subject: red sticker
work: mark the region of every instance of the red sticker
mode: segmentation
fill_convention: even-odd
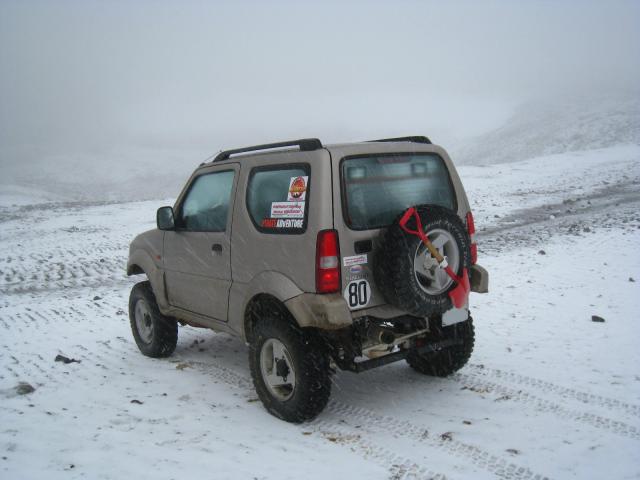
[[[262,228],[274,228],[283,229],[281,228],[290,229],[300,229],[304,227],[303,219],[292,219],[270,218],[264,218],[260,224]]]
[[[261,223],[262,228],[276,228],[277,226],[277,219],[269,218],[264,218]]]
[[[305,200],[308,180],[308,176],[300,176],[296,177],[291,177],[287,200],[290,201],[301,201]]]

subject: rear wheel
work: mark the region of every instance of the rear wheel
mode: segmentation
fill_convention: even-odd
[[[175,350],[177,343],[178,331],[177,322],[174,318],[165,316],[159,311],[153,291],[149,282],[145,281],[135,285],[131,291],[129,303],[129,313],[132,332],[138,348],[144,355],[157,358],[170,356]]]
[[[407,358],[408,364],[415,370],[423,374],[432,376],[445,377],[461,369],[468,361],[473,350],[475,340],[473,322],[471,317],[466,321],[449,326],[438,328],[429,334],[428,341],[438,341],[456,339],[461,340],[462,344],[452,346],[437,352],[431,352],[423,354],[418,354],[415,350],[410,352]]]
[[[324,409],[329,399],[331,387],[329,372],[329,358],[325,348],[314,335],[301,329],[284,318],[275,316],[258,319],[252,331],[249,353],[250,368],[257,394],[268,411],[275,416],[289,422],[298,423],[314,418]]]

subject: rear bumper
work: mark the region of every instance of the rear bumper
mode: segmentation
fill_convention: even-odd
[[[351,326],[357,318],[368,316],[391,319],[407,314],[395,308],[387,305],[375,307],[354,312],[350,311],[342,295],[338,293],[332,294],[322,294],[304,293],[286,301],[285,305],[296,320],[300,327],[313,327],[325,330],[337,330]],[[473,265],[470,270],[470,281],[471,291],[478,293],[487,293],[489,280],[488,271],[479,265]],[[453,309],[443,314],[443,325],[449,325],[466,320],[468,316],[468,307],[460,309]]]
[[[470,274],[470,281],[471,291],[478,293],[488,293],[488,289],[489,277],[487,270],[481,266],[476,264],[471,267]]]
[[[300,327],[314,327],[325,330],[335,330],[350,326],[353,322],[352,316],[343,297],[339,293],[331,294],[320,294],[304,293],[286,301],[285,305],[290,312],[295,318]]]

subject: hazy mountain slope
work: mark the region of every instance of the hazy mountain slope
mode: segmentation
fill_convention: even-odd
[[[196,166],[209,155],[202,152],[185,149],[181,151],[158,148],[130,148],[105,151],[49,155],[45,151],[40,155],[22,157],[16,154],[15,161],[0,165],[0,198],[13,197],[12,192],[26,189],[39,191],[42,197],[56,197],[57,201],[113,201],[155,199],[177,196],[185,182]],[[18,198],[16,204],[21,202]]]
[[[16,194],[26,189],[39,191],[44,199],[66,201],[118,201],[173,197],[177,196],[188,177],[196,166],[215,151],[215,146],[209,152],[199,148],[125,147],[63,154],[37,150],[17,151],[0,147],[0,198],[13,199],[13,203],[22,203]],[[457,164],[489,164],[510,162],[575,151],[583,151],[624,144],[640,145],[640,96],[596,101],[590,98],[581,102],[550,101],[525,104],[516,109],[503,126],[473,138],[461,136],[459,140],[447,140],[436,134],[432,137],[449,150]],[[470,117],[468,121],[479,126],[483,123],[483,118]],[[419,132],[425,130],[417,125],[408,131]],[[437,116],[443,125],[450,125],[446,118]],[[485,118],[494,116],[487,105]],[[465,108],[472,114],[473,106],[469,103]],[[460,132],[466,131],[461,124]]]
[[[549,101],[525,104],[518,108],[511,117],[502,127],[470,140],[451,150],[457,163],[472,164],[491,164],[518,161],[553,154],[589,150],[624,144],[640,144],[640,97],[619,97],[596,101],[589,99],[578,101]]]

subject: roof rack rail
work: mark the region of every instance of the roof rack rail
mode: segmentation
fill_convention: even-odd
[[[407,136],[403,137],[387,138],[383,139],[371,140],[368,142],[401,142],[405,141],[409,142],[427,144],[432,144],[429,138],[425,136]]]
[[[312,151],[324,148],[320,140],[316,138],[305,138],[307,139],[302,139],[266,144],[252,146],[228,150],[220,152],[213,160],[213,162],[223,161],[228,159],[233,155],[237,154],[263,150],[267,150],[295,146],[299,147],[300,151]]]

